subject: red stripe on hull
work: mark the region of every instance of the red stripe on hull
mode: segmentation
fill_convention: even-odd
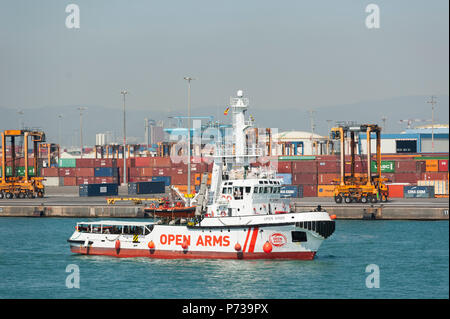
[[[248,251],[249,253],[253,253],[254,251],[256,240],[258,233],[258,227],[255,227],[253,231],[249,247]]]
[[[263,252],[259,253],[227,252],[213,252],[191,251],[179,251],[157,250],[127,249],[121,249],[117,252],[114,248],[100,248],[88,247],[90,248],[71,246],[71,250],[73,253],[89,255],[101,255],[118,257],[122,258],[133,257],[144,257],[160,259],[285,259],[308,260],[312,260],[317,252],[272,252],[268,254]]]
[[[251,229],[250,227],[247,231],[247,234],[243,249],[243,252],[245,252],[247,245],[247,244],[249,237]]]

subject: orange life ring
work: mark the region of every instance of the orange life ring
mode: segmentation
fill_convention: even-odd
[[[223,217],[227,216],[227,213],[225,211],[221,211],[220,215]]]
[[[232,198],[229,194],[226,198],[228,200],[232,200]]]

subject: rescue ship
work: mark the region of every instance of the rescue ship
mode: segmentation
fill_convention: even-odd
[[[150,222],[102,221],[77,223],[75,231],[68,240],[72,253],[92,255],[106,255],[120,257],[181,258],[236,259],[295,259],[312,260],[324,240],[333,234],[335,227],[335,222],[325,210],[319,209],[312,211],[292,212],[289,199],[282,198],[280,193],[281,181],[275,177],[277,172],[265,167],[251,168],[249,164],[263,154],[254,146],[248,147],[246,141],[246,132],[254,122],[245,120],[245,115],[248,105],[248,99],[243,97],[242,91],[238,91],[237,97],[231,99],[231,104],[233,119],[233,143],[229,146],[216,144],[211,184],[209,188],[203,182],[199,192],[190,204],[195,203],[196,208],[194,218],[161,219]]]

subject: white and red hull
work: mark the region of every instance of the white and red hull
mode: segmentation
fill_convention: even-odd
[[[124,235],[102,234],[75,232],[69,240],[71,251],[74,253],[92,255],[104,255],[118,257],[141,257],[167,259],[290,259],[309,260],[313,259],[323,240],[334,232],[334,221],[331,221],[327,213],[308,213],[306,214],[283,214],[283,216],[275,216],[278,221],[261,218],[252,218],[258,224],[242,226],[232,224],[232,217],[221,218],[221,225],[195,226],[175,225],[155,225],[150,233],[146,235]],[[302,215],[311,215],[306,221]],[[271,249],[264,249],[265,243]]]

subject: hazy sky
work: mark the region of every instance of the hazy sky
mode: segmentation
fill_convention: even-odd
[[[199,79],[192,83],[192,107],[201,107],[225,105],[239,87],[251,98],[252,105],[262,108],[297,107],[301,109],[412,95],[448,95],[449,80],[449,47],[448,0],[418,1],[298,1],[231,1],[185,1],[39,0],[0,0],[0,108],[30,108],[48,106],[88,105],[121,108],[120,89],[127,88],[130,92],[127,105],[130,109],[179,110],[186,108],[186,83],[182,77],[188,75]],[[380,29],[367,29],[365,8],[371,2],[380,7]],[[66,5],[76,3],[80,9],[80,29],[66,29]]]

